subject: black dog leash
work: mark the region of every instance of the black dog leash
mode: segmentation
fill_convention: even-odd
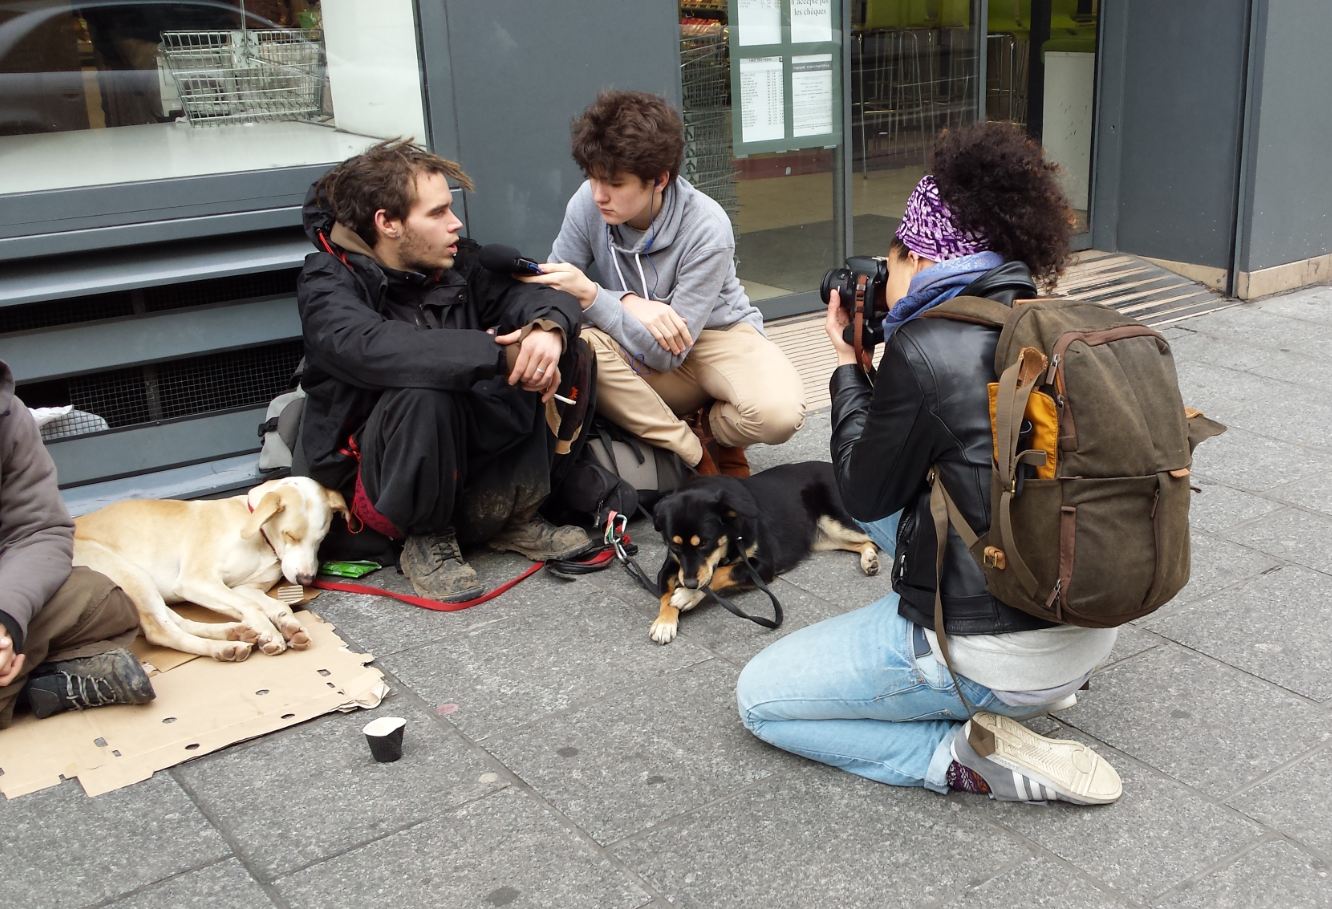
[[[706,597],[710,598],[735,615],[770,629],[780,628],[784,618],[783,611],[780,602],[763,581],[755,567],[744,550],[742,538],[736,537],[737,548],[755,586],[770,599],[774,612],[773,619],[746,613],[708,586],[703,588]]]
[[[655,596],[661,595],[656,585],[641,568],[633,557],[639,551],[627,531],[628,517],[613,510],[608,515],[601,548],[591,555],[586,554],[575,560],[554,560],[546,563],[547,572],[564,580],[572,580],[579,576],[603,570],[609,566],[612,560],[618,560],[632,579]]]

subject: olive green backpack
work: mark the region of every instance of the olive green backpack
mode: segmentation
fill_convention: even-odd
[[[994,363],[999,380],[989,386],[994,446],[990,529],[977,535],[931,470],[931,508],[938,542],[937,565],[940,569],[950,523],[983,568],[989,592],[1002,603],[1048,621],[1090,627],[1112,627],[1149,613],[1170,600],[1188,581],[1190,561],[1189,511],[1192,451],[1197,442],[1225,431],[1225,427],[1183,406],[1170,346],[1160,333],[1102,304],[1059,298],[1019,301],[1010,306],[978,297],[957,297],[924,314],[1001,328]],[[935,625],[946,660],[941,599],[936,579]]]

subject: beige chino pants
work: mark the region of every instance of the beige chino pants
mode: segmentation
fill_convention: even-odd
[[[750,325],[741,322],[725,330],[704,330],[681,366],[663,374],[634,363],[611,337],[597,328],[585,327],[581,333],[597,357],[597,412],[640,439],[678,454],[688,465],[696,465],[702,457],[702,444],[682,418],[713,401],[708,413],[709,427],[719,444],[743,448],[755,443],[779,444],[790,438],[803,424],[805,411],[803,384],[795,368],[777,346]]]

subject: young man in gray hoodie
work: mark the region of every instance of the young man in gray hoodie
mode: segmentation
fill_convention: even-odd
[[[136,635],[139,623],[136,609],[126,594],[105,576],[84,567],[72,568],[73,523],[59,495],[55,467],[29,410],[14,394],[14,381],[9,367],[0,360],[0,730],[10,725],[16,705],[25,701],[38,719],[67,710],[118,704],[143,704],[155,697],[151,684],[137,659],[125,647]]]
[[[683,124],[678,113],[660,97],[640,92],[612,91],[601,94],[573,123],[573,156],[588,178],[568,203],[564,220],[542,274],[519,279],[558,288],[577,297],[584,315],[581,335],[597,353],[597,411],[648,443],[673,451],[702,474],[749,475],[743,449],[756,441],[776,445],[789,439],[803,424],[805,406],[800,376],[781,350],[764,336],[762,316],[749,300],[736,275],[734,230],[722,207],[679,176],[684,150]],[[586,275],[593,268],[600,283]]]

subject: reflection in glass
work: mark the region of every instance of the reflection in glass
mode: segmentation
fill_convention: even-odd
[[[8,165],[0,179],[0,194],[332,162],[359,151],[377,139],[402,135],[425,139],[413,0],[184,0],[40,0],[0,7],[0,150]]]

